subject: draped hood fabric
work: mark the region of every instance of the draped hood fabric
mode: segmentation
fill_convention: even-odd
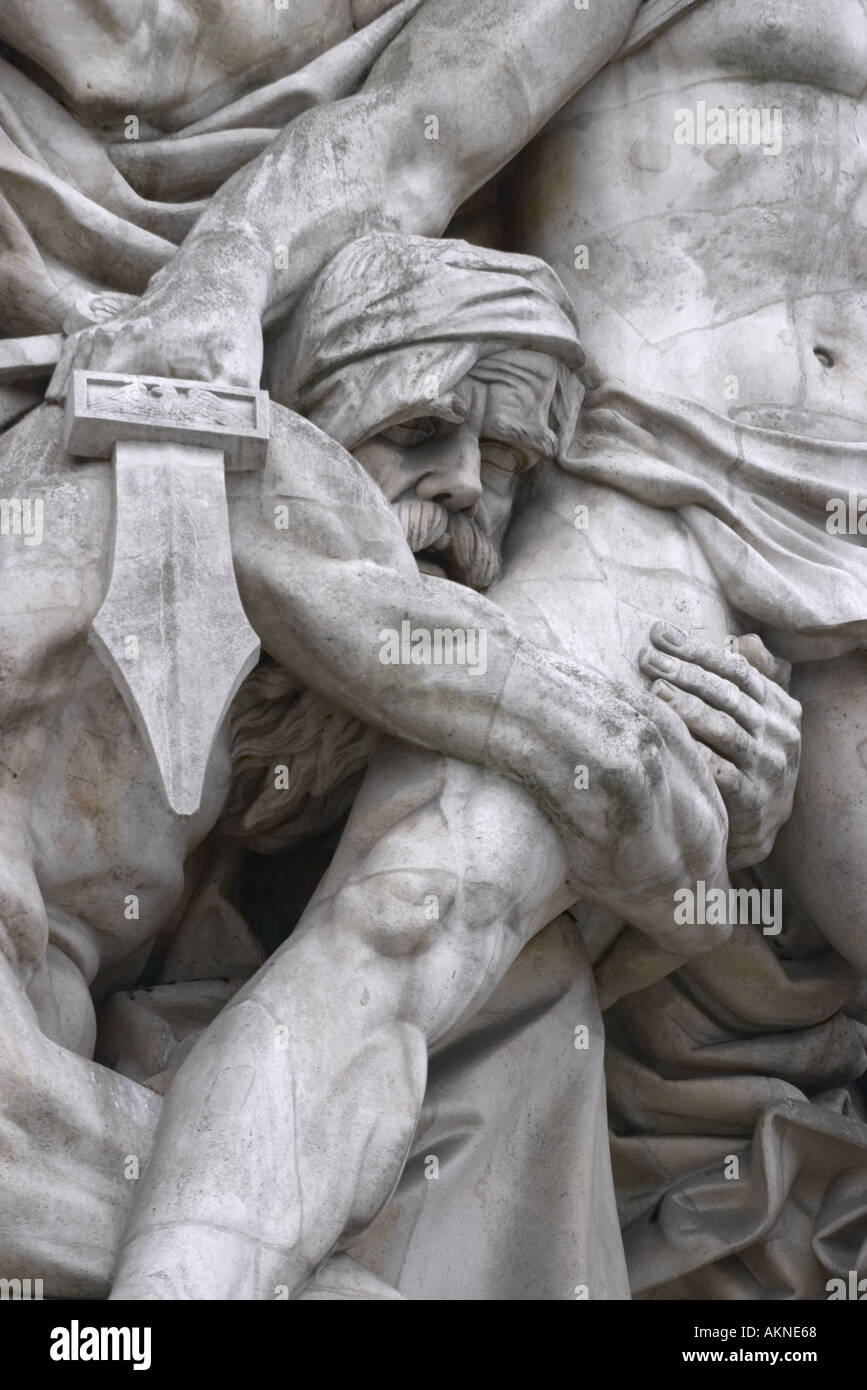
[[[653,1299],[825,1299],[829,1279],[867,1274],[867,1121],[860,1083],[867,1059],[867,1019],[864,990],[853,968],[820,942],[805,950],[798,947],[798,913],[786,905],[787,948],[781,948],[749,926],[737,926],[728,942],[656,985],[621,1001],[606,1015],[606,1067],[614,1174],[633,1295]]]
[[[738,423],[696,401],[618,381],[607,381],[588,392],[578,434],[563,467],[587,481],[611,487],[653,507],[676,510],[702,547],[731,605],[760,627],[771,649],[794,662],[825,659],[867,646],[867,535],[829,533],[829,502],[867,496],[867,443],[841,442]]]
[[[533,257],[487,249],[456,240],[373,233],[348,244],[321,271],[276,339],[269,382],[273,396],[301,413],[350,450],[376,432],[423,414],[436,413],[456,422],[460,417],[453,399],[454,387],[473,372],[497,384],[509,418],[503,421],[507,437],[520,438],[544,457],[561,457],[573,436],[584,391],[575,374],[584,362],[574,310],[560,280],[546,263]],[[551,358],[550,375],[543,391],[538,374],[528,372],[519,355],[528,350]]]
[[[109,138],[75,118],[57,96],[0,53],[0,336],[24,336],[58,332],[72,312],[84,308],[92,294],[109,291],[142,294],[153,274],[167,264],[209,200],[229,177],[264,151],[281,130],[308,109],[349,96],[360,88],[379,55],[418,9],[423,0],[405,0],[296,71],[260,87],[168,135],[140,132],[136,139]],[[106,20],[106,71],[118,41],[114,27]],[[0,40],[7,37],[0,15]],[[11,11],[23,0],[9,0]]]
[[[415,14],[425,0],[380,0],[378,17],[308,61],[276,43],[265,81],[257,80],[254,62],[248,91],[222,101],[209,92],[179,107],[168,122],[168,133],[143,127],[123,139],[124,108],[117,109],[111,133],[75,118],[68,106],[77,57],[74,45],[61,52],[48,34],[47,49],[57,60],[52,76],[30,76],[40,65],[15,59],[17,32],[39,28],[32,0],[5,0],[0,10],[0,337],[58,333],[71,313],[85,309],[91,295],[111,291],[141,295],[153,274],[166,265],[208,201],[227,179],[262,153],[283,129],[306,111],[358,92],[380,54]],[[118,49],[131,36],[129,0],[100,0],[100,26],[90,22],[81,42],[104,46],[104,69],[110,74]],[[621,52],[627,55],[650,41],[684,9],[703,0],[646,0]],[[322,14],[322,30],[336,32],[333,16]],[[302,52],[317,48],[308,35]],[[172,53],[162,53],[163,65],[172,63]],[[46,26],[52,17],[46,4]]]

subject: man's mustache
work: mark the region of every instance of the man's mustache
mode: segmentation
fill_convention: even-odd
[[[414,554],[431,551],[435,560],[446,572],[448,577],[475,589],[485,589],[495,580],[500,571],[501,561],[497,547],[480,524],[463,512],[452,513],[435,501],[413,497],[397,499],[392,505],[400,520],[409,545]]]

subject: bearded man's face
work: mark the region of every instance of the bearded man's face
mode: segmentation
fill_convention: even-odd
[[[423,572],[451,579],[477,589],[488,588],[500,571],[500,546],[510,517],[518,474],[537,463],[539,456],[518,439],[518,431],[509,428],[509,417],[515,401],[506,399],[502,386],[468,376],[458,385],[450,400],[452,412],[461,414],[459,422],[436,414],[436,403],[430,404],[430,411],[383,430],[354,448],[353,454],[378,484],[400,517],[409,544]]]

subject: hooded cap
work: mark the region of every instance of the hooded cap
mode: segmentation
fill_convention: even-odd
[[[544,456],[561,457],[570,445],[584,393],[575,373],[584,363],[574,311],[560,280],[549,266],[537,258],[491,250],[459,241],[378,233],[364,236],[344,247],[318,275],[275,340],[269,386],[275,399],[302,414],[350,451],[380,431],[420,415],[436,414],[456,422],[462,418],[454,389],[468,374],[499,386],[500,413],[512,416],[507,429]],[[552,359],[547,381],[536,360],[523,356],[529,351]]]

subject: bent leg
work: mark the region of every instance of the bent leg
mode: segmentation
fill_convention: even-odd
[[[808,915],[826,939],[859,973],[867,975],[867,932],[863,906],[867,897],[867,656],[860,653],[833,661],[794,667],[790,691],[802,703],[802,762],[792,815],[780,833],[767,865],[775,881],[783,882],[792,898]]]
[[[166,1098],[154,1156],[142,1184],[112,1297],[121,1298],[273,1298],[281,1286],[296,1294],[337,1242],[368,1225],[399,1181],[424,1096],[428,1048],[487,999],[523,945],[560,907],[566,860],[555,832],[522,792],[487,773],[387,744],[360,795],[332,867],[293,936],[221,1014],[182,1066]]]
[[[548,820],[523,791],[491,773],[390,744],[372,767],[328,875],[294,935],[212,1026],[178,1073],[166,1100],[155,1152],[133,1218],[113,1297],[272,1297],[279,1286],[295,1294],[336,1244],[370,1223],[400,1178],[424,1095],[427,1049],[483,1005],[523,945],[570,900],[563,847]],[[598,562],[587,604],[575,606],[580,575],[551,586],[552,565],[564,554],[563,538],[547,518],[519,580],[531,604],[533,583],[551,589],[545,623],[560,624],[562,650],[584,649],[592,633],[603,656],[610,647],[639,690],[641,681],[631,648],[621,651],[619,611],[601,612],[589,599],[612,591]],[[660,612],[658,604],[634,628],[636,650]],[[594,790],[572,812],[589,832]],[[646,510],[627,504],[634,525],[646,528]],[[558,499],[571,519],[571,495]],[[620,606],[630,605],[628,584]],[[618,833],[608,824],[606,842]],[[588,564],[586,546],[577,559]]]
[[[417,1131],[399,1187],[370,1228],[348,1246],[351,1256],[410,1300],[493,1300],[572,1301],[584,1287],[591,1301],[628,1299],[630,1295],[610,1163],[604,1066],[604,1034],[589,958],[572,917],[565,913],[546,926],[521,952],[490,999],[432,1049],[427,1089]]]
[[[41,1032],[35,1013],[7,962],[0,953],[0,1013],[4,1022],[0,1036],[0,1155],[4,1175],[0,1190],[0,1269],[6,1278],[42,1278],[46,1298],[101,1298],[107,1294],[132,1198],[149,1155],[160,1107],[159,1098],[145,1088],[54,1043]]]
[[[535,643],[574,659],[583,659],[633,690],[645,692],[651,682],[639,668],[639,653],[648,644],[651,627],[661,619],[707,645],[723,647],[726,636],[741,628],[696,540],[676,512],[654,509],[611,489],[591,484],[551,464],[538,472],[526,503],[519,508],[508,533],[504,578],[488,593]],[[626,930],[595,970],[603,1007],[667,974],[713,942],[699,940],[697,926],[680,942]],[[695,878],[710,876],[685,864],[676,870],[678,826],[666,826],[677,886],[689,887]],[[607,904],[638,925],[630,902],[617,903],[611,895]],[[647,819],[654,822],[663,815],[662,802],[648,805]],[[620,872],[629,883],[630,867],[624,863]],[[632,880],[638,881],[637,865],[633,861]]]

